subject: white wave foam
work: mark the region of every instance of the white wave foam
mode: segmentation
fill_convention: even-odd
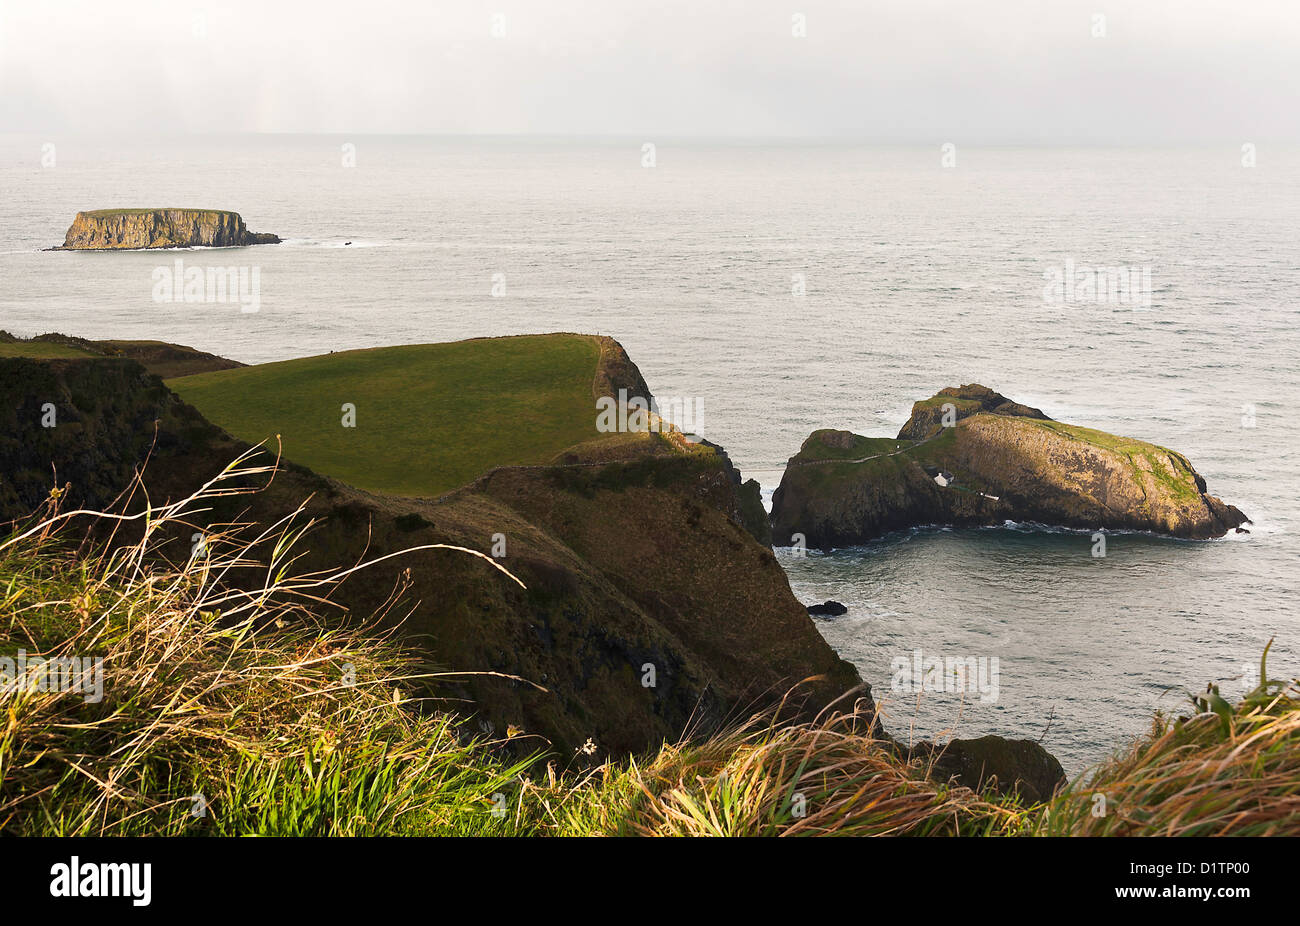
[[[282,240],[281,245],[291,247],[316,248],[368,248],[388,246],[391,242],[374,240],[350,239],[343,238],[322,240],[305,238],[291,238]]]

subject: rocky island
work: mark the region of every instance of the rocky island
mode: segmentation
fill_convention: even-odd
[[[79,212],[66,233],[64,243],[52,250],[153,249],[195,247],[239,247],[257,244],[279,243],[279,237],[269,233],[249,232],[240,213],[225,210],[164,208],[160,209],[137,208],[133,209],[113,209]]]
[[[1211,539],[1250,522],[1240,510],[1207,493],[1206,483],[1182,454],[1152,444],[1055,421],[1039,410],[1015,402],[986,387],[975,384],[943,389],[930,399],[917,402],[896,439],[870,438],[839,430],[816,430],[789,462],[772,502],[773,542],[787,546],[800,533],[808,545],[825,549],[865,542],[895,530],[928,525],[971,526],[998,525],[1010,520],[1081,529],[1139,530],[1188,539]]]

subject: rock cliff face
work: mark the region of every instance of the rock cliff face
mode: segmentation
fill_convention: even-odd
[[[280,239],[275,234],[249,232],[239,213],[221,210],[189,209],[124,209],[79,212],[67,232],[61,249],[149,249],[205,246],[210,247],[237,247],[255,244],[278,243]]]
[[[1206,482],[1181,454],[1147,443],[1053,421],[1039,411],[1014,403],[983,386],[962,386],[918,403],[896,440],[867,438],[842,431],[815,431],[791,460],[774,497],[772,513],[774,543],[789,544],[794,533],[803,534],[808,545],[824,548],[862,543],[896,529],[927,525],[973,526],[1025,521],[1082,529],[1142,530],[1191,539],[1215,538],[1248,521],[1241,511],[1206,493]]]

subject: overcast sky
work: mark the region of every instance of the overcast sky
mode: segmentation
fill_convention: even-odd
[[[138,132],[532,133],[557,135],[850,137],[893,142],[1150,142],[1300,140],[1300,0],[649,0],[348,0],[187,3],[183,0],[0,0],[0,130],[14,132]],[[804,16],[807,37],[796,37],[796,13]]]

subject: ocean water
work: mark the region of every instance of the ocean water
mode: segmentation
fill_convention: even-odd
[[[858,666],[886,705],[888,727],[901,737],[998,734],[1038,738],[1076,774],[1147,728],[1152,709],[1181,710],[1187,690],[1214,680],[1235,697],[1273,636],[1272,674],[1300,674],[1300,564],[1296,410],[1300,402],[1300,150],[1259,148],[1257,167],[1243,168],[1238,144],[1196,149],[958,148],[955,167],[943,168],[939,148],[655,140],[655,167],[643,167],[643,140],[457,139],[313,136],[94,139],[0,136],[0,327],[23,335],[55,330],[96,338],[163,338],[252,363],[356,347],[562,330],[607,333],[624,343],[657,395],[697,399],[702,428],[771,494],[786,460],[815,427],[841,427],[874,436],[894,435],[914,402],[947,385],[978,381],[1063,420],[1149,440],[1185,452],[1218,495],[1255,519],[1250,534],[1201,543],[1111,534],[1105,558],[1092,557],[1092,535],[1030,528],[913,531],[833,554],[778,552],[802,601],[841,600],[850,613],[817,624],[829,642]],[[77,210],[147,205],[238,209],[253,230],[280,233],[281,246],[210,252],[51,253]],[[242,313],[238,305],[154,302],[154,270],[180,259],[188,265],[258,268],[260,311]],[[891,689],[892,662],[923,655],[998,660],[998,698]],[[1044,298],[1047,278],[1070,262],[1078,267],[1131,267],[1150,272],[1149,307]],[[354,145],[356,166],[344,166],[344,145]]]

